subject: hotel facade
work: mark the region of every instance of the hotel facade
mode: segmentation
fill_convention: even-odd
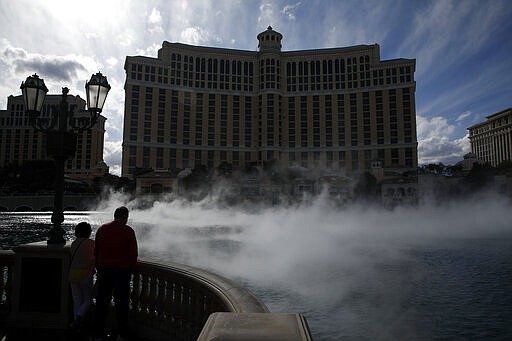
[[[258,51],[248,51],[187,45],[179,43],[164,42],[156,58],[141,56],[126,57],[125,107],[123,141],[122,175],[131,178],[141,169],[181,169],[204,165],[211,169],[225,162],[239,168],[249,164],[262,164],[268,161],[276,161],[283,166],[329,169],[347,174],[360,173],[376,166],[399,172],[417,171],[417,145],[415,99],[415,59],[380,60],[380,50],[378,44],[310,50],[281,51],[282,35],[270,28],[256,36],[259,42]]]
[[[11,165],[20,166],[27,161],[40,160],[49,160],[52,158],[47,155],[45,133],[36,131],[30,124],[28,114],[25,113],[23,96],[14,96],[10,95],[7,102],[7,110],[0,110],[0,167],[5,167]],[[89,130],[77,135],[76,152],[74,158],[66,161],[65,173],[75,179],[88,180],[108,173],[108,167],[103,161],[103,156],[105,125],[106,118],[100,114],[97,123]],[[42,116],[50,118],[61,102],[62,95],[47,95],[42,111]],[[78,96],[67,95],[67,100],[71,111],[76,113],[81,110],[85,110],[86,101]]]
[[[512,161],[512,107],[486,117],[486,121],[479,123],[468,128],[472,152],[478,160],[489,163],[494,167],[498,166],[505,161]]]

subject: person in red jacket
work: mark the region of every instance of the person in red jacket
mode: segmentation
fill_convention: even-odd
[[[118,333],[121,337],[127,337],[127,323],[129,304],[129,297],[130,283],[132,270],[137,263],[138,251],[137,241],[134,230],[127,224],[129,213],[128,209],[123,206],[116,209],[114,213],[114,220],[99,227],[96,233],[95,240],[95,261],[97,272],[97,281],[98,291],[96,301],[96,309],[95,336],[98,338],[106,338],[105,326],[108,309],[113,293],[114,298],[117,327],[117,331],[113,331],[111,336],[115,339]]]

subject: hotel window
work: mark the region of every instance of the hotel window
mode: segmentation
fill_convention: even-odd
[[[338,94],[337,96],[338,118],[338,145],[341,146],[345,146],[345,125],[344,104],[344,95],[342,94]]]
[[[358,125],[357,104],[357,99],[356,94],[352,93],[351,95],[350,93],[350,119],[351,141],[351,145],[353,146],[357,146],[358,144]]]
[[[129,173],[132,174],[136,166],[136,148],[135,146],[131,146],[129,147],[128,158],[128,163]]]
[[[392,165],[398,165],[399,161],[399,150],[397,148],[393,148],[392,150],[391,148],[391,161]]]
[[[300,140],[300,144],[303,148],[308,146],[308,128],[307,97],[305,96],[301,96],[300,99],[300,133],[301,131]]]
[[[409,143],[413,142],[412,139],[412,125],[411,104],[410,99],[409,88],[403,88],[402,91],[402,101],[403,99],[402,105],[403,109],[404,141],[405,143]]]
[[[196,103],[195,107],[196,111],[195,124],[195,145],[201,146],[203,143],[202,139],[203,135],[202,129],[203,125],[203,94],[201,93],[197,93],[196,96]]]
[[[345,151],[339,151],[338,154],[338,158],[339,168],[341,169],[345,167],[346,153]]]
[[[143,165],[141,165],[145,168],[149,168],[150,166],[150,148],[148,147],[143,147]]]
[[[296,131],[296,120],[295,101],[295,97],[289,97],[288,100],[288,135],[289,147],[295,147]]]
[[[273,146],[274,144],[274,95],[272,94],[268,94],[267,97],[267,145],[269,146]]]
[[[191,93],[189,92],[184,92],[183,114],[183,120],[182,133],[183,139],[182,143],[185,145],[189,145],[190,143],[190,130],[191,108]]]
[[[333,126],[332,117],[332,96],[330,95],[326,95],[325,98],[325,145],[328,147],[333,146],[333,137],[332,124]]]
[[[221,95],[220,119],[220,146],[227,146],[227,95]]]
[[[245,102],[244,119],[245,123],[244,132],[244,143],[246,147],[250,147],[252,144],[252,98],[249,96],[245,96]]]
[[[152,133],[151,129],[152,121],[152,106],[153,92],[153,88],[149,87],[146,87],[144,117],[144,131],[143,138],[144,142],[151,142],[151,137]]]
[[[214,146],[215,144],[215,94],[209,94],[208,111],[208,123],[207,127],[208,133],[207,137],[208,139],[208,146]]]
[[[171,102],[170,123],[170,138],[169,140],[171,144],[176,144],[177,142],[178,126],[178,106],[179,102],[178,97],[178,91],[172,90],[171,93]]]
[[[306,152],[301,152],[301,165],[302,167],[306,167],[307,169],[308,165],[308,153]]]
[[[207,158],[207,164],[208,168],[213,169],[214,165],[214,151],[210,150],[207,153],[208,157]]]
[[[233,96],[233,102],[232,117],[233,121],[232,126],[233,124],[232,130],[233,128],[232,137],[232,143],[234,147],[238,147],[240,144],[240,96]]]
[[[156,168],[158,169],[162,169],[163,167],[163,148],[159,147],[156,151]]]
[[[351,153],[352,170],[357,170],[359,169],[359,165],[358,152],[357,150],[353,150]]]
[[[371,143],[371,123],[370,108],[369,93],[364,91],[363,96],[363,131],[364,145],[370,145]]]
[[[131,73],[131,78],[135,80],[142,80],[142,65],[140,64],[132,64]]]
[[[137,139],[138,117],[139,105],[140,86],[133,86],[132,88],[131,95],[132,99],[131,100],[131,104],[130,125],[130,132],[129,139],[132,141],[136,141]]]
[[[372,150],[364,150],[364,157],[365,169],[369,169],[371,168],[372,154]]]
[[[189,150],[187,149],[183,149],[182,152],[182,167],[184,168],[188,168],[190,166],[189,161]]]
[[[170,169],[176,169],[177,162],[176,159],[176,149],[172,148],[169,151],[169,160],[170,164],[169,165]]]
[[[164,131],[165,113],[166,93],[165,89],[159,89],[158,105],[157,120],[157,142],[159,143],[163,143],[164,141]]]
[[[393,144],[397,144],[398,142],[398,119],[397,108],[396,95],[396,91],[395,89],[391,89],[390,91],[389,89],[389,97],[388,95],[389,103],[389,111],[390,127],[389,125],[390,131],[390,143]]]
[[[377,140],[377,144],[384,144],[384,120],[383,101],[382,92],[383,91],[379,90],[375,92],[376,102],[376,120]]]
[[[198,166],[202,164],[201,161],[202,163],[201,157],[202,159],[202,151],[200,150],[195,150],[195,166]]]
[[[413,149],[411,148],[406,148],[405,151],[405,165],[408,167],[412,167],[413,165]]]
[[[316,147],[320,147],[320,109],[319,96],[314,94],[313,99],[313,146]]]

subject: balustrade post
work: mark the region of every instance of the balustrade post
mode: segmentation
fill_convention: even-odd
[[[148,288],[148,283],[149,279],[147,273],[143,274],[142,273],[141,284],[141,288],[139,300],[140,300],[140,312],[143,317],[143,319],[148,320],[148,295],[149,297]]]
[[[140,314],[139,313],[140,307],[140,301],[139,297],[140,291],[140,277],[141,277],[140,273],[134,271],[133,275],[132,286],[132,290],[130,295],[131,299],[131,304],[132,312],[136,315]]]
[[[166,319],[165,318],[164,308],[165,296],[165,283],[166,281],[160,277],[158,280],[157,291],[156,303],[155,308],[157,313],[157,317],[160,323],[161,324],[165,323]]]
[[[154,322],[156,317],[157,317],[156,304],[156,287],[157,281],[156,276],[153,272],[149,277],[149,291],[148,298],[149,316],[150,320]]]

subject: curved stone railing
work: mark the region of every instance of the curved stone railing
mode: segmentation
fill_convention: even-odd
[[[207,271],[175,263],[160,263],[144,260],[140,260],[134,272],[132,283],[130,318],[135,331],[139,336],[153,340],[196,340],[210,314],[217,312],[256,313],[268,313],[267,307],[246,289],[225,278]]]
[[[176,263],[164,263],[147,260],[139,260],[132,277],[130,297],[130,326],[138,337],[151,340],[196,340],[211,313],[220,312],[247,313],[268,313],[267,307],[246,289],[223,277],[204,270]],[[12,311],[12,290],[15,259],[15,252],[8,250],[0,252],[0,330],[4,327],[7,315]]]

